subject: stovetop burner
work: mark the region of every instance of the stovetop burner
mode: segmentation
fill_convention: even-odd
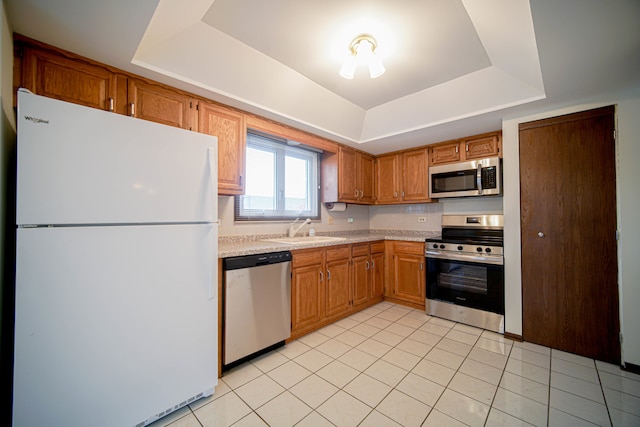
[[[503,239],[503,215],[475,215],[471,216],[457,215],[444,215],[442,221],[442,238],[430,238],[425,240],[425,251],[431,253],[455,252],[482,255],[502,255]]]

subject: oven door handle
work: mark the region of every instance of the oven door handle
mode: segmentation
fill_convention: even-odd
[[[502,256],[487,256],[471,255],[450,253],[444,254],[438,252],[430,251],[425,251],[426,258],[431,258],[447,260],[460,261],[473,262],[481,264],[504,265],[504,260]]]

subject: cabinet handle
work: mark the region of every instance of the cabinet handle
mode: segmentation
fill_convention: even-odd
[[[136,104],[132,103],[130,105],[130,115],[131,117],[135,117],[135,105]]]
[[[109,98],[109,111],[113,112],[114,110],[114,100],[113,98]]]
[[[469,145],[470,144],[466,143],[466,152],[470,151],[469,150]]]
[[[366,261],[366,270],[369,270],[370,269],[370,265],[369,261]]]
[[[455,148],[456,154],[460,153],[459,152],[459,148],[457,144]]]
[[[320,282],[322,282],[324,280],[324,276],[323,271],[319,271],[320,278]]]
[[[421,261],[420,266],[420,271],[424,270],[423,269],[423,264]]]
[[[402,197],[404,200],[405,195],[405,191],[402,191]]]
[[[394,198],[398,198],[398,193],[396,190],[395,193]]]
[[[373,259],[371,262],[371,269],[375,268],[375,262]]]
[[[330,270],[327,270],[327,280],[330,280],[331,278],[330,274]]]

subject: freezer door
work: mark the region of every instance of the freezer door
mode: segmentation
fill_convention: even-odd
[[[217,221],[217,141],[215,137],[90,108],[19,91],[18,102],[17,224],[111,224],[115,223]]]
[[[13,422],[15,426],[133,426],[202,395],[210,394],[217,383],[217,263],[214,243],[217,239],[217,225],[175,225],[171,226],[81,227],[21,229],[17,231],[17,267]]]

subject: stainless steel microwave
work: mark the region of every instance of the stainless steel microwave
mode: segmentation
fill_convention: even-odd
[[[435,198],[502,195],[502,181],[501,160],[498,156],[476,160],[433,166],[429,168],[429,198]]]

